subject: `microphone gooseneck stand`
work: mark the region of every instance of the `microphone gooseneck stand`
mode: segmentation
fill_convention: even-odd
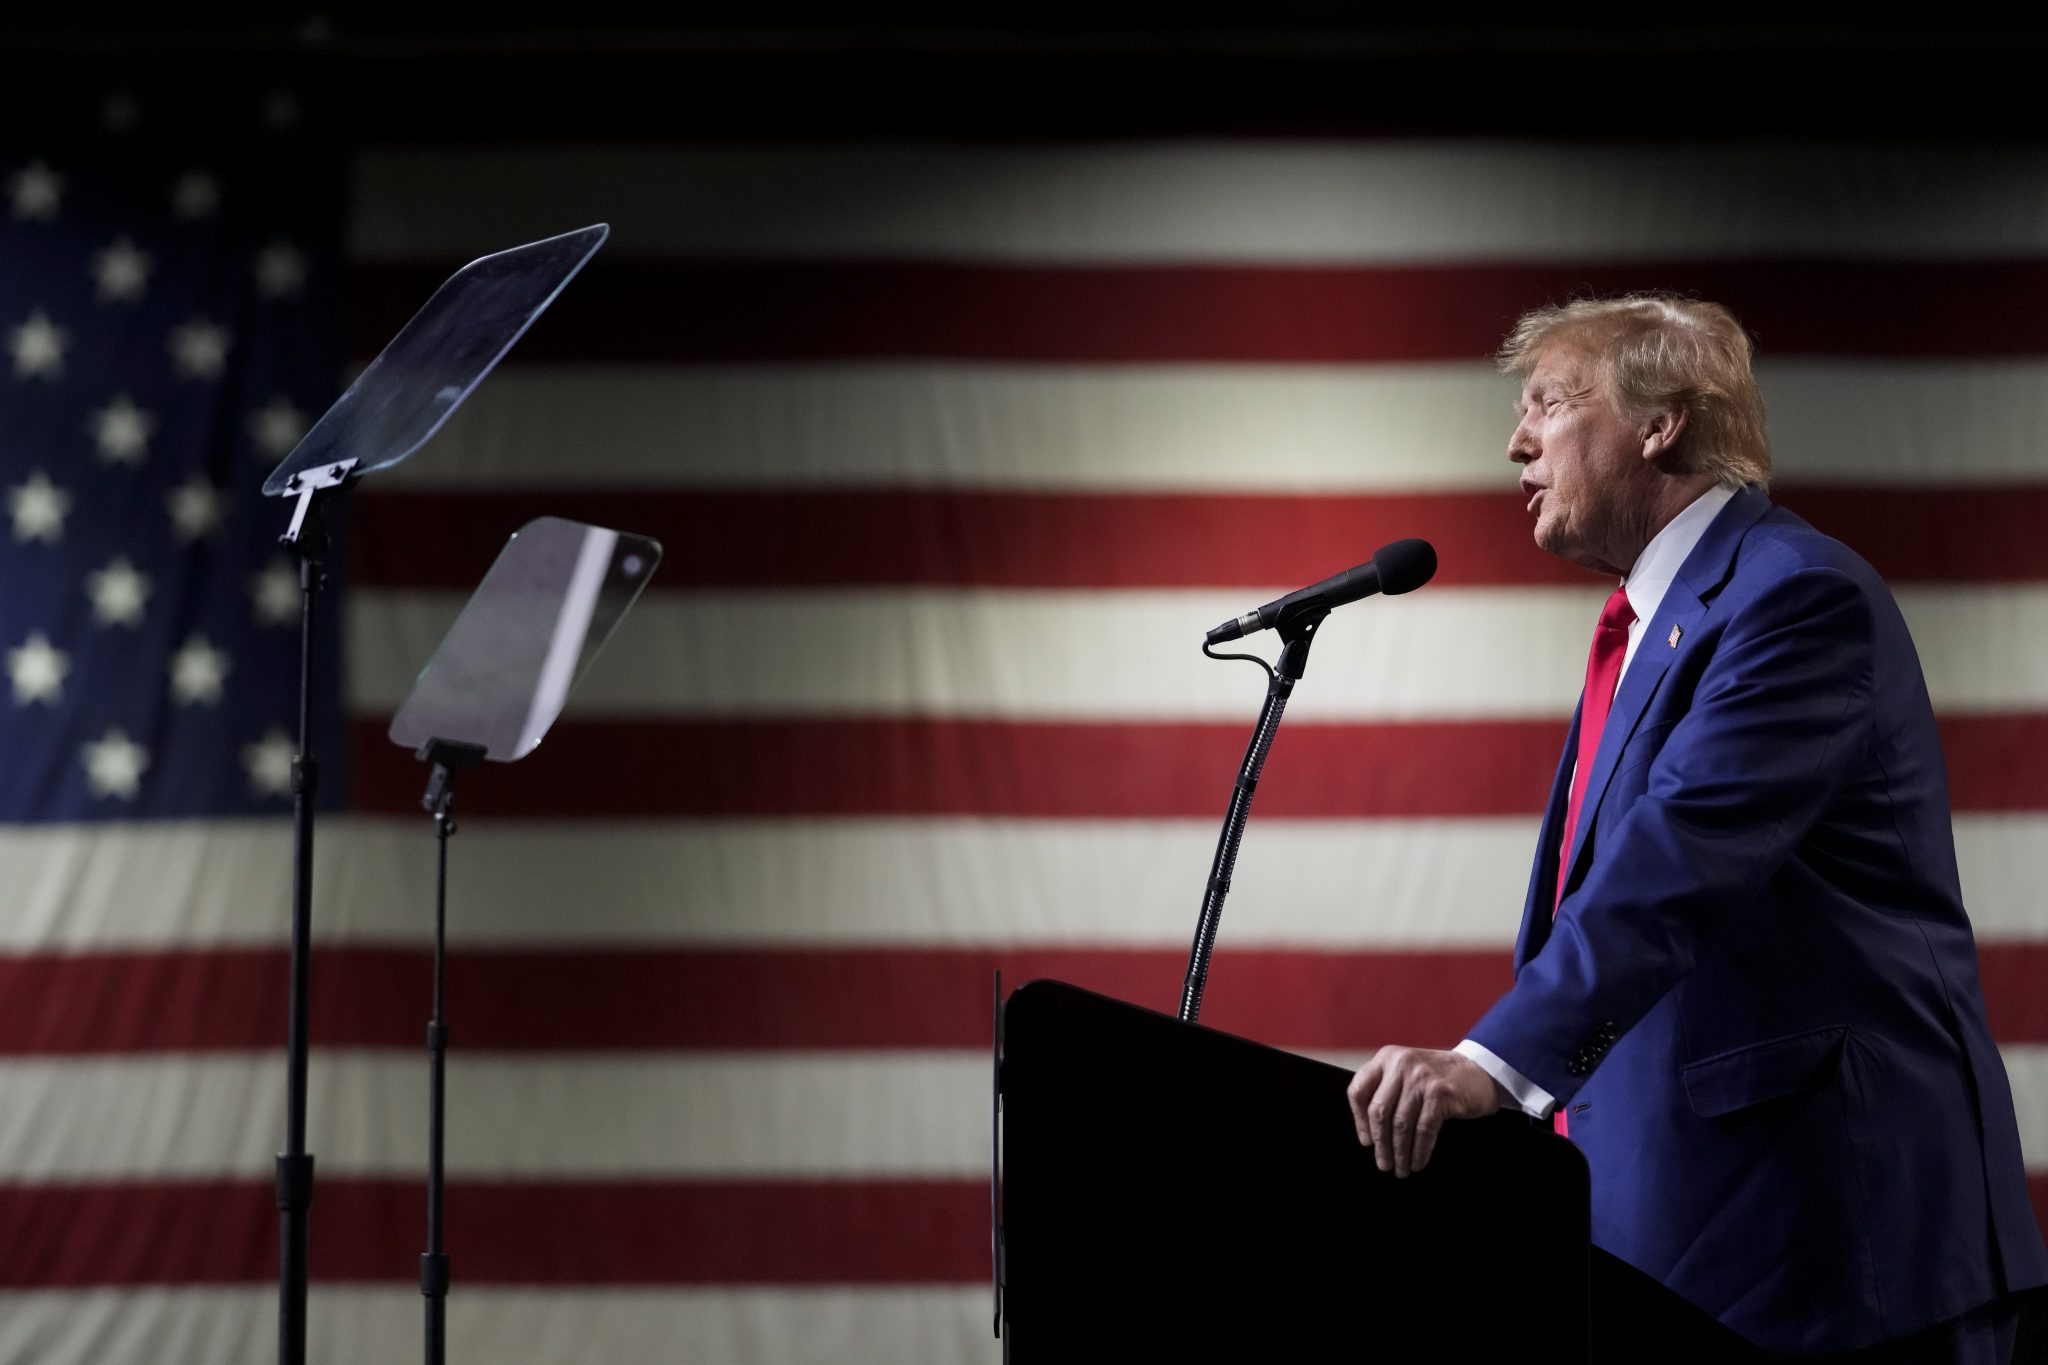
[[[1213,659],[1250,661],[1259,664],[1269,675],[1268,691],[1236,780],[1212,864],[1181,995],[1177,1018],[1186,1023],[1197,1023],[1217,931],[1255,790],[1295,683],[1303,676],[1314,631],[1329,614],[1329,607],[1318,604],[1301,611],[1284,611],[1274,626],[1284,645],[1274,666],[1253,654],[1215,654],[1212,642],[1204,642],[1203,653]]]
[[[418,750],[417,757],[433,767],[422,805],[434,819],[438,856],[432,972],[432,1009],[425,1036],[429,1060],[429,1116],[427,1202],[427,1247],[420,1259],[420,1284],[425,1306],[424,1359],[427,1365],[444,1365],[446,1346],[446,1298],[450,1283],[449,1259],[445,1251],[443,1207],[444,1186],[445,1064],[448,1035],[444,1010],[444,986],[448,843],[456,832],[453,783],[456,770],[481,762],[486,751],[479,746],[432,738]]]
[[[294,829],[287,1035],[286,1149],[275,1158],[276,1201],[280,1211],[279,1314],[279,1365],[304,1365],[306,1358],[306,1312],[308,1273],[308,1213],[313,1193],[314,1159],[306,1148],[312,870],[315,810],[319,771],[312,735],[315,598],[326,582],[325,564],[329,543],[324,520],[325,500],[348,485],[357,461],[352,459],[296,476],[287,487],[298,499],[290,525],[280,540],[298,559],[300,595],[300,670],[298,696],[298,747],[291,770]]]

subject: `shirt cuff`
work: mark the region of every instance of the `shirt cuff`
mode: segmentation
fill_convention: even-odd
[[[1537,1119],[1549,1118],[1558,1103],[1549,1093],[1514,1069],[1484,1046],[1470,1039],[1464,1039],[1452,1051],[1471,1060],[1494,1079],[1526,1114]]]

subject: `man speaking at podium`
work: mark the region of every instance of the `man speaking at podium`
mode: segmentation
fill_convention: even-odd
[[[1501,366],[1524,381],[1509,447],[1540,548],[1620,582],[1596,624],[1583,694],[1547,806],[1515,956],[1516,981],[1453,1052],[1385,1047],[1356,1075],[1349,1090],[1360,1137],[1399,1176],[1426,1165],[1443,1121],[1517,1107],[1566,1131],[1591,1165],[1593,1240],[1775,1355],[2004,1364],[2013,1349],[2015,1292],[2048,1282],[2048,1261],[2029,1205],[2010,1090],[1986,1020],[1974,942],[1960,897],[1941,748],[1916,653],[1892,596],[1863,559],[1768,501],[1769,454],[1746,334],[1721,306],[1669,297],[1635,296],[1545,308],[1523,316],[1501,350]]]

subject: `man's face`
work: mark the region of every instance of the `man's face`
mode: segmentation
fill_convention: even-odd
[[[1598,389],[1593,362],[1574,347],[1554,342],[1540,351],[1521,393],[1517,424],[1507,449],[1509,459],[1522,466],[1521,487],[1535,521],[1534,538],[1541,549],[1597,571],[1619,575],[1627,571],[1642,548],[1636,537],[1649,471],[1642,433],[1622,416]]]

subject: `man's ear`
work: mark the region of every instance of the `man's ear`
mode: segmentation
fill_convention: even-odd
[[[1645,460],[1654,462],[1675,448],[1688,426],[1689,415],[1682,406],[1653,411],[1639,427],[1642,441],[1641,455]]]

